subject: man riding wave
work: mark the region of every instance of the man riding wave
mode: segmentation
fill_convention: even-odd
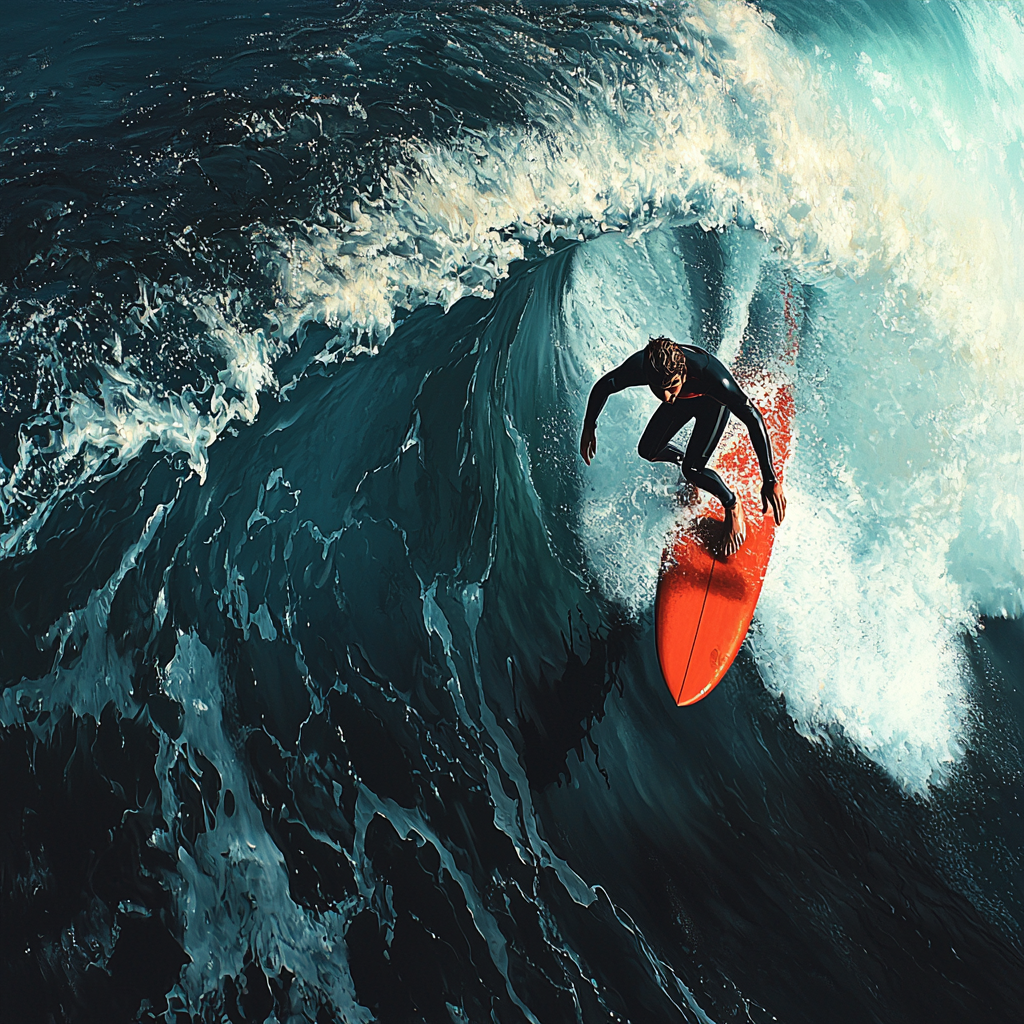
[[[735,414],[747,428],[762,473],[762,515],[771,506],[776,523],[783,522],[787,500],[772,463],[771,443],[761,414],[719,360],[698,346],[679,344],[666,337],[657,337],[597,381],[590,392],[580,443],[581,454],[588,467],[597,449],[596,422],[609,396],[630,387],[647,386],[662,403],[653,414],[638,444],[639,456],[651,462],[670,462],[678,465],[687,481],[719,498],[725,510],[725,524],[717,553],[724,557],[738,551],[747,536],[742,504],[720,476],[706,466],[723,434],[730,413]],[[673,436],[691,419],[695,421],[685,452],[672,443]]]

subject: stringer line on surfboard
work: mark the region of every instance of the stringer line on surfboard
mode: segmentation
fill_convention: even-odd
[[[699,634],[699,630],[695,630],[686,666],[677,692],[673,694],[675,700],[678,706],[680,700],[685,682],[688,675],[694,652],[695,651]],[[710,591],[714,574],[715,560],[713,560],[707,579],[700,611],[698,618],[698,622],[702,619],[707,602],[707,598]]]

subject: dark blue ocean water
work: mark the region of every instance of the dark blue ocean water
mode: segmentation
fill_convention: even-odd
[[[1024,11],[1018,3],[305,3],[3,1],[0,88],[0,1022],[33,1022],[709,1022],[1010,1024],[1024,1013],[1024,766],[1022,392],[1024,388]],[[727,362],[776,360],[796,332],[796,441],[786,480],[790,503],[750,639],[718,690],[692,709],[674,707],[657,669],[651,605],[660,552],[675,520],[677,479],[634,454],[651,396],[616,395],[601,418],[598,457],[588,470],[576,453],[583,408],[593,380],[657,332],[707,346]]]

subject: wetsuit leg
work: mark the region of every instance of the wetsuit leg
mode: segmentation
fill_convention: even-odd
[[[695,404],[700,403],[701,408],[695,413],[695,422],[681,465],[683,474],[689,482],[719,498],[726,509],[734,507],[737,499],[735,494],[715,471],[707,468],[707,464],[721,439],[731,413],[726,407],[712,398],[702,397],[692,400]]]
[[[682,450],[670,443],[671,439],[694,416],[693,403],[689,400],[672,403],[662,403],[651,417],[638,444],[638,454],[647,461],[666,461],[681,465],[684,454]]]
[[[732,508],[736,502],[736,496],[716,472],[706,467],[722,436],[730,414],[726,407],[712,398],[703,396],[662,404],[651,418],[638,446],[639,455],[649,461],[667,461],[679,465],[684,476],[689,482],[719,498],[725,508]],[[695,420],[692,434],[684,452],[671,442],[672,438],[691,418]]]

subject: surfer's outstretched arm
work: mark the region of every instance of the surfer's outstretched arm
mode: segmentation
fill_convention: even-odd
[[[727,369],[718,360],[711,357],[705,373],[711,378],[709,392],[726,406],[746,427],[760,467],[762,478],[761,496],[762,500],[762,514],[766,514],[770,504],[776,523],[781,523],[785,517],[786,500],[783,488],[774,471],[771,442],[762,414],[741,389]]]
[[[781,523],[785,517],[786,500],[783,488],[776,475],[773,466],[770,439],[761,413],[741,391],[742,403],[730,406],[730,410],[747,426],[751,442],[757,456],[762,476],[761,496],[762,500],[762,514],[766,514],[770,504],[776,523]]]
[[[599,379],[592,388],[589,396],[580,443],[580,453],[588,466],[597,450],[596,429],[597,420],[609,396],[628,387],[644,385],[646,381],[643,369],[644,351],[640,350],[623,363]]]

